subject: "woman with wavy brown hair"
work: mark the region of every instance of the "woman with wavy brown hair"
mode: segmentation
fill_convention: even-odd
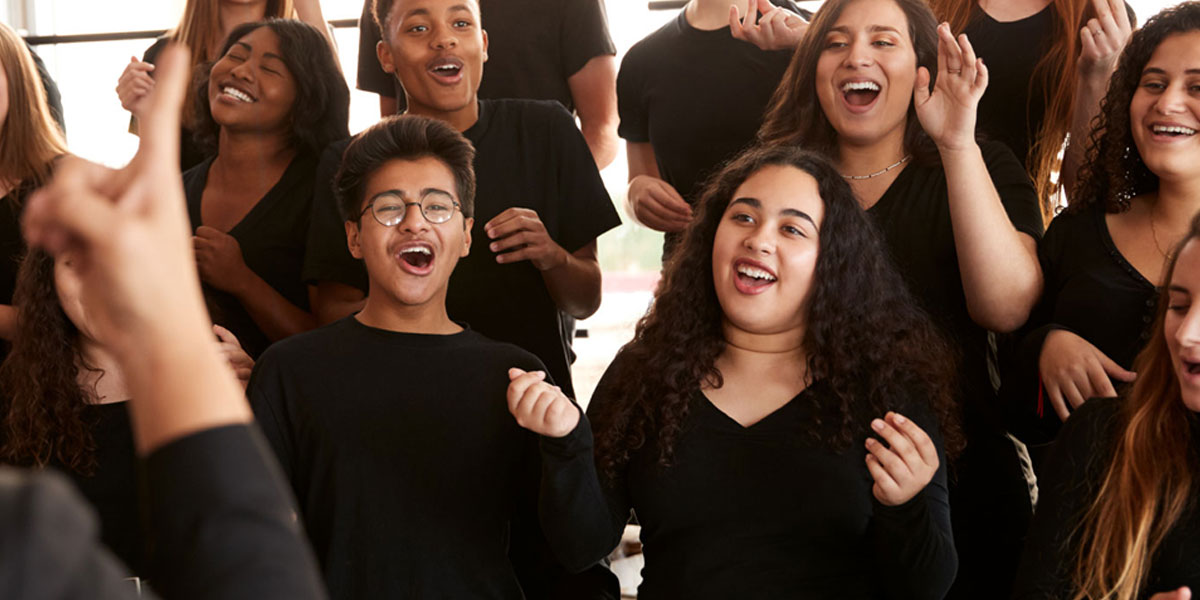
[[[1160,286],[1165,282],[1167,251],[1186,235],[1191,217],[1200,210],[1200,152],[1195,145],[1200,127],[1200,107],[1191,70],[1200,68],[1200,3],[1188,2],[1154,16],[1133,35],[1120,60],[1091,136],[1092,146],[1074,202],[1051,225],[1038,250],[1046,281],[1043,296],[1033,311],[1012,365],[1004,378],[1003,398],[1013,415],[1014,428],[1030,443],[1048,443],[1074,410],[1092,397],[1115,397],[1137,374],[1131,370],[1135,356],[1150,339]]]
[[[49,178],[55,159],[67,153],[66,144],[49,107],[36,64],[23,40],[8,26],[0,22],[0,70],[7,88],[4,109],[0,110],[0,177],[0,229],[0,339],[11,339],[16,327],[16,315],[11,306],[18,265],[25,249],[20,229],[20,217],[26,197]]]
[[[137,463],[130,420],[126,411],[127,385],[111,351],[94,340],[75,278],[62,278],[60,271],[73,259],[68,255],[57,260],[41,250],[32,250],[21,264],[14,302],[21,311],[11,352],[0,368],[0,463],[28,467],[55,467],[70,477],[100,515],[102,541],[138,576],[146,573],[145,537],[143,533]],[[234,340],[219,345],[245,387],[253,363]],[[215,327],[219,334],[228,338],[228,332]]]
[[[893,268],[873,225],[858,206],[848,185],[824,158],[792,147],[780,146],[750,151],[729,164],[705,190],[698,214],[668,264],[651,308],[601,380],[587,411],[595,429],[597,461],[609,496],[614,546],[633,508],[636,513],[646,555],[640,598],[940,598],[954,577],[956,561],[947,508],[946,453],[961,445],[952,398],[954,357]]]
[[[123,107],[131,113],[130,133],[137,133],[137,119],[140,112],[146,108],[146,98],[154,86],[153,72],[156,59],[168,42],[174,41],[188,48],[193,71],[220,58],[224,41],[237,26],[270,18],[296,18],[313,26],[330,37],[318,0],[187,0],[179,24],[149,47],[140,61],[133,57],[120,76],[116,90]],[[194,139],[192,134],[199,114],[195,99],[189,96],[185,101],[183,110],[181,144],[181,171],[185,171],[211,155],[211,150]]]
[[[1200,328],[1200,218],[1198,214],[1167,268],[1151,339],[1133,363],[1139,377],[1120,399],[1093,399],[1077,411],[1065,425],[1046,465],[1042,499],[1031,530],[1021,567],[1016,598],[1113,599],[1187,600],[1200,586],[1200,514],[1196,500],[1200,493]]]

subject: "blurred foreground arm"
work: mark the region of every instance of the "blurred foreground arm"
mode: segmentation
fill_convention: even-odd
[[[69,253],[73,259],[67,277],[76,277],[87,312],[95,317],[95,338],[116,354],[131,391],[130,407],[135,441],[140,453],[146,455],[152,530],[156,536],[155,588],[169,598],[323,598],[312,555],[293,517],[293,504],[274,463],[251,423],[252,415],[241,388],[214,338],[201,296],[178,165],[180,111],[189,73],[186,51],[171,46],[159,57],[157,82],[142,116],[139,150],[126,169],[112,170],[75,158],[64,159],[51,183],[32,197],[25,212],[26,241],[55,255]]]

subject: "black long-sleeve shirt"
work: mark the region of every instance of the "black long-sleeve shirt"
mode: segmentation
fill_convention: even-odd
[[[1119,430],[1119,411],[1123,399],[1092,399],[1079,408],[1063,426],[1039,477],[1041,494],[1021,560],[1014,596],[1017,600],[1037,600],[1069,598],[1073,595],[1072,574],[1078,559],[1079,541],[1075,536],[1085,514],[1096,497],[1111,459]],[[1194,593],[1200,590],[1200,512],[1194,502],[1166,537],[1151,560],[1146,583],[1138,595],[1142,598],[1188,585]],[[1200,439],[1200,416],[1189,414],[1194,440]],[[1191,451],[1200,453],[1200,445]]]
[[[334,598],[522,598],[522,592],[508,555],[510,538],[541,526],[547,543],[564,567],[578,572],[607,554],[607,514],[593,463],[591,431],[585,418],[568,436],[556,439],[540,437],[518,426],[506,403],[509,367],[545,370],[535,356],[514,346],[490,340],[469,329],[453,335],[426,335],[395,332],[365,326],[352,316],[325,327],[289,338],[271,347],[257,364],[250,385],[251,403],[296,493],[301,513]]]
[[[156,551],[152,577],[158,592],[168,599],[317,599],[325,597],[310,549],[293,517],[293,504],[268,449],[252,426],[226,426],[190,435],[159,448],[146,461],[147,488],[150,492],[150,519]],[[137,598],[135,585],[123,579],[126,571],[99,542],[95,518],[62,475],[51,472],[34,473],[0,468],[0,597],[104,600]],[[142,599],[155,597],[147,590]]]
[[[690,598],[784,599],[789,598],[942,598],[954,578],[957,566],[948,505],[945,460],[935,419],[916,402],[896,407],[929,433],[939,449],[940,467],[931,483],[907,503],[893,507],[882,505],[872,495],[873,481],[865,465],[864,433],[847,451],[835,452],[815,445],[804,433],[814,422],[813,396],[831,393],[825,384],[818,381],[771,415],[745,428],[714,405],[697,389],[670,467],[658,467],[658,446],[649,441],[615,479],[604,482],[612,518],[611,540],[615,542],[633,510],[640,524],[645,557],[639,596],[643,600]],[[613,401],[603,380],[588,409]]]

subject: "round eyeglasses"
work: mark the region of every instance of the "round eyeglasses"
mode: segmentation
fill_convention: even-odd
[[[422,195],[420,201],[410,202],[405,200],[404,195],[398,191],[391,191],[383,192],[373,197],[369,203],[359,215],[360,219],[370,210],[376,221],[385,226],[389,227],[402,223],[407,212],[407,207],[413,205],[419,206],[422,215],[430,224],[440,224],[449,221],[452,217],[456,208],[461,209],[461,205],[448,193],[440,190],[426,190]]]

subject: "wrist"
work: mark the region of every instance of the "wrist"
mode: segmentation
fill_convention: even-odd
[[[936,145],[943,164],[964,160],[971,159],[982,156],[978,143],[972,137],[967,139],[961,139],[937,141]]]
[[[565,249],[555,243],[551,242],[554,248],[549,258],[540,264],[535,265],[540,270],[544,272],[552,271],[561,267],[566,266],[569,262],[570,256]]]

